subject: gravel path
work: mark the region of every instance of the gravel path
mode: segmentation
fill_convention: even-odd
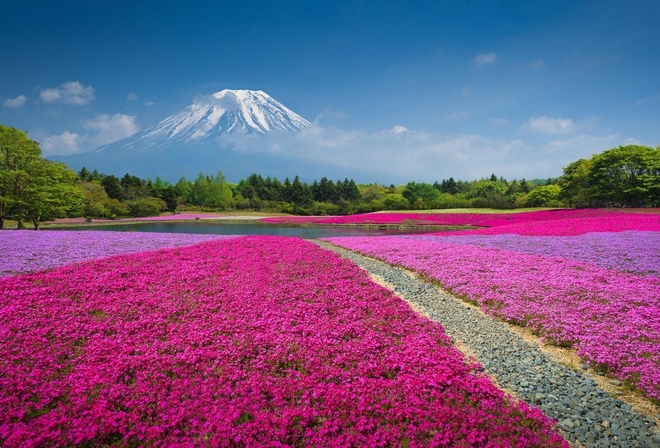
[[[598,387],[594,381],[580,372],[575,371],[555,362],[537,348],[509,330],[507,326],[471,309],[466,304],[427,282],[416,279],[403,270],[382,262],[365,257],[323,241],[313,241],[322,247],[352,261],[372,274],[381,278],[392,287],[395,292],[432,319],[441,323],[447,333],[481,363],[486,373],[495,378],[499,386],[512,392],[519,398],[542,409],[547,415],[558,422],[558,427],[567,440],[578,446],[593,447],[637,447],[660,448],[660,434],[653,418],[641,415],[622,401],[612,397]]]

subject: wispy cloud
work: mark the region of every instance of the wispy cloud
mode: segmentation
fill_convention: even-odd
[[[40,138],[36,137],[36,140],[40,142],[44,155],[48,156],[53,155],[68,155],[91,150],[103,145],[110,143],[133,134],[139,131],[139,127],[136,122],[136,117],[122,114],[101,114],[83,122],[82,127],[90,132],[80,134],[75,132],[66,131],[60,134],[53,135],[49,134],[42,134]]]
[[[568,138],[552,140],[546,146],[551,153],[562,152],[573,155],[575,161],[580,157],[587,157],[593,154],[598,153],[625,143],[632,139],[622,140],[617,134],[597,135],[592,135],[584,134]]]
[[[370,133],[329,128],[322,128],[317,126],[307,132],[292,136],[267,136],[256,145],[252,142],[246,143],[230,137],[222,137],[221,146],[245,153],[258,153],[263,152],[294,158],[292,165],[310,163],[327,167],[327,172],[333,171],[368,182],[405,183],[411,180],[431,182],[445,178],[475,179],[491,175],[493,171],[508,178],[529,177],[530,171],[541,177],[560,175],[562,166],[551,158],[547,149],[541,154],[519,139],[499,139],[475,134],[443,135],[408,129],[403,132],[395,132],[396,128]]]
[[[132,101],[138,100],[139,99],[138,95],[133,92],[129,92],[127,95],[127,100]]]
[[[85,148],[81,149],[81,140],[83,139],[79,134],[66,131],[61,134],[53,135],[49,135],[39,138],[37,137],[44,155],[46,156],[55,155],[69,155],[81,152]]]
[[[497,59],[497,53],[483,53],[478,55],[473,58],[473,62],[476,67],[481,68],[491,64],[495,63]]]
[[[75,105],[85,105],[90,103],[95,100],[94,89],[90,86],[84,86],[78,81],[72,81],[63,84],[55,88],[51,88],[45,89],[40,92],[40,99],[45,103],[59,103]]]
[[[3,103],[3,107],[16,109],[24,106],[28,98],[27,97],[23,95],[19,95],[18,97],[11,99],[5,99]]]
[[[321,113],[316,116],[314,120],[314,124],[324,126],[335,126],[349,119],[349,115],[342,111],[334,109],[329,108],[325,108]]]
[[[396,136],[406,134],[411,131],[409,131],[409,129],[404,126],[398,125],[396,125],[387,132],[391,133],[391,134]]]
[[[539,133],[552,134],[566,134],[574,131],[576,124],[572,119],[547,117],[546,116],[536,118],[532,118],[522,126],[526,130]]]
[[[101,114],[91,119],[87,120],[83,123],[83,127],[89,130],[96,131],[93,140],[100,146],[115,141],[133,134],[139,131],[139,127],[136,122],[136,117],[118,113],[113,115],[105,114]]]

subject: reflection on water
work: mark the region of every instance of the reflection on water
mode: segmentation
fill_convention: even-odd
[[[217,234],[226,235],[268,235],[291,236],[306,238],[318,238],[344,236],[376,236],[435,232],[439,229],[420,230],[416,229],[403,230],[399,229],[387,229],[331,226],[321,227],[266,224],[262,223],[236,223],[195,221],[197,222],[148,222],[135,224],[91,225],[76,227],[71,226],[56,228],[62,230],[89,230],[124,231],[175,233]]]

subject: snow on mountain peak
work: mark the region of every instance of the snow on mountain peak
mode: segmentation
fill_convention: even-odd
[[[310,128],[311,123],[262,91],[225,89],[216,93],[195,98],[193,103],[172,116],[166,118],[155,126],[99,149],[100,152],[110,147],[130,148],[137,146],[157,147],[212,139],[220,134],[226,133],[265,134],[272,131],[283,132],[297,132]]]
[[[230,116],[231,125],[224,132],[231,132],[242,131],[263,134],[272,130],[287,131],[295,131],[305,129],[311,126],[309,122],[275,100],[263,91],[226,89],[204,97],[198,97],[192,106],[201,109],[215,109],[209,114],[219,118],[227,114]]]

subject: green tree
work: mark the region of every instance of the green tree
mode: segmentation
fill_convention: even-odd
[[[223,174],[220,172],[215,176],[205,176],[202,172],[194,182],[191,189],[190,196],[191,202],[196,205],[226,209],[230,207],[233,197],[231,188],[225,179]]]
[[[432,184],[424,183],[418,183],[411,181],[406,186],[402,194],[413,208],[423,209],[434,206],[442,195],[438,189],[434,188]]]
[[[120,181],[120,183],[124,198],[129,201],[134,201],[153,196],[153,192],[152,189],[148,183],[138,177],[126,173]],[[109,192],[109,196],[112,197],[110,194]]]
[[[90,218],[95,218],[106,217],[109,213],[104,204],[109,198],[104,188],[100,184],[83,180],[87,176],[81,176],[79,172],[80,180],[77,185],[83,197],[83,203],[82,210],[83,216]]]
[[[79,181],[77,185],[82,194],[83,199],[82,212],[86,218],[114,218],[120,216],[127,216],[131,213],[127,204],[116,199],[108,196],[103,186],[96,182]]]
[[[409,204],[407,199],[401,194],[397,193],[394,193],[387,196],[384,200],[384,205],[387,210],[404,210],[408,208]]]
[[[607,201],[615,205],[632,206],[636,207],[657,204],[660,196],[660,149],[650,147],[634,145],[628,145],[608,150],[593,157],[588,178],[594,190],[595,197],[600,200]]]
[[[152,182],[150,181],[148,182],[153,192],[154,197],[163,200],[167,205],[167,210],[171,212],[175,212],[178,205],[178,199],[176,191],[174,187],[169,182],[164,180],[158,177]]]
[[[362,200],[367,203],[375,201],[384,200],[388,193],[387,189],[384,187],[375,183],[367,185],[362,185],[359,189],[359,193]]]
[[[332,180],[329,180],[323,177],[320,182],[320,188],[323,193],[322,194],[327,198],[326,200],[335,204],[339,202],[341,198],[341,184],[339,184],[339,189]]]
[[[61,215],[80,207],[82,198],[75,186],[77,174],[62,164],[48,161],[42,158],[38,143],[28,138],[27,134],[14,128],[0,125],[0,228],[2,228],[5,219],[12,217],[18,221],[18,228],[24,228],[25,220],[32,220],[37,230],[42,220]]]
[[[295,176],[293,181],[288,188],[287,194],[288,202],[303,208],[310,207],[313,203],[313,196],[311,188],[308,184],[301,182],[298,176]]]
[[[350,201],[356,201],[360,199],[360,192],[354,180],[353,179],[349,180],[346,177],[341,184],[341,198]],[[338,181],[337,183],[338,187],[340,184]]]
[[[531,191],[527,196],[527,206],[535,207],[554,206],[559,205],[558,203],[561,192],[560,186],[555,184],[551,184],[549,185],[541,186]]]
[[[124,190],[120,181],[116,176],[112,175],[102,177],[101,183],[109,198],[111,198],[122,201],[126,201],[126,197],[124,193]]]
[[[87,169],[86,167],[83,167],[79,170],[78,175],[79,179],[83,181],[90,181],[91,174]]]
[[[190,194],[192,190],[192,183],[187,180],[185,176],[182,176],[177,182],[174,186],[175,191],[179,200],[184,203],[190,200]]]
[[[559,199],[567,202],[569,206],[584,207],[591,205],[593,201],[593,189],[589,179],[589,174],[592,161],[589,159],[580,159],[571,163],[563,168],[563,174],[559,179],[559,185],[561,188]]]
[[[58,217],[65,217],[70,212],[81,209],[82,203],[82,196],[76,186],[77,174],[72,170],[62,163],[49,161],[42,159],[34,164],[30,173],[30,181],[24,191],[24,207],[20,207],[18,215],[19,221],[24,216],[32,222],[37,231],[42,220]]]
[[[163,200],[153,197],[146,197],[131,201],[129,200],[127,204],[130,210],[130,215],[134,217],[142,217],[159,215],[161,211],[165,210],[167,206]]]
[[[453,177],[448,178],[447,180],[443,179],[440,185],[440,188],[441,192],[450,194],[454,195],[454,194],[458,193],[457,183],[456,182]]]

